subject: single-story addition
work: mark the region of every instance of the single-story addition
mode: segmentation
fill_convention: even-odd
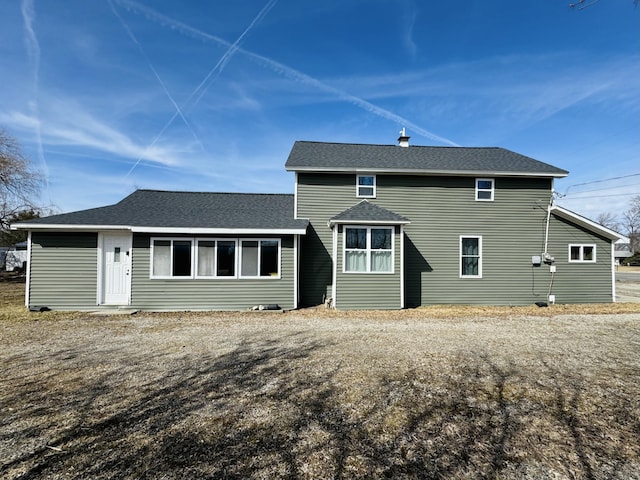
[[[409,146],[409,137],[401,135],[398,145],[371,145],[296,141],[284,167],[295,175],[294,195],[178,192],[139,190],[114,205],[17,223],[14,228],[29,230],[26,305],[73,310],[121,307],[150,310],[229,310],[276,304],[285,309],[327,304],[339,309],[396,309],[434,304],[526,305],[537,302],[576,303],[613,302],[615,297],[614,244],[622,235],[552,203],[554,179],[565,177],[569,172],[503,148],[437,147]]]
[[[115,205],[31,220],[17,226],[29,229],[29,255],[26,305],[66,310],[94,310],[101,307],[127,307],[149,310],[217,310],[244,309],[257,305],[278,305],[284,309],[297,308],[298,284],[296,267],[300,236],[305,234],[309,221],[293,217],[293,195],[277,194],[205,193],[138,190]]]

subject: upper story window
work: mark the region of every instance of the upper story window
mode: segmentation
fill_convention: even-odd
[[[476,201],[493,201],[494,199],[495,182],[494,179],[480,178],[475,179],[475,197]]]
[[[596,263],[596,244],[569,244],[569,262],[578,263]]]
[[[376,198],[376,175],[356,175],[356,181],[357,197],[364,198]]]
[[[393,273],[393,227],[366,227],[346,227],[344,230],[344,273]]]
[[[482,278],[482,237],[478,236],[460,236],[460,278]]]

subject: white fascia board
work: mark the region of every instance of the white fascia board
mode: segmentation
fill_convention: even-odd
[[[337,173],[359,173],[382,174],[406,174],[425,175],[448,176],[478,176],[501,177],[539,177],[562,178],[568,176],[568,173],[551,173],[529,172],[509,172],[486,170],[439,170],[421,169],[377,168],[321,167],[298,167],[294,168],[289,168],[288,171],[298,172]]]
[[[212,234],[225,235],[262,235],[266,234],[271,235],[306,235],[306,228],[272,229],[268,229],[262,228],[258,229],[244,228],[200,228],[178,227],[171,228],[165,227],[131,227],[132,232],[137,233],[175,234],[198,234],[208,235]]]
[[[130,231],[134,233],[176,234],[201,234],[210,235],[214,234],[225,235],[262,235],[266,234],[275,235],[293,235],[297,234],[302,235],[306,235],[306,228],[261,229],[239,228],[200,228],[178,227],[149,227],[114,225],[74,225],[52,224],[24,224],[13,226],[12,224],[12,229],[28,230],[33,231],[45,230],[66,231]]]
[[[352,225],[350,224],[367,225],[382,225],[386,226],[393,225],[406,225],[412,223],[408,220],[402,221],[380,221],[358,220],[330,220],[329,225],[330,227],[334,225],[341,224],[347,224]]]
[[[627,237],[624,236],[587,218],[573,212],[562,207],[554,206],[551,209],[551,213],[565,219],[612,240],[623,239],[628,241]]]
[[[100,231],[113,230],[126,231],[131,230],[131,226],[115,225],[78,225],[56,224],[43,224],[39,223],[37,224],[21,223],[11,225],[11,230],[27,230],[32,231],[45,230],[68,231]]]

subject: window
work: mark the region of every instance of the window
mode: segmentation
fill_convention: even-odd
[[[393,227],[346,227],[344,230],[344,267],[343,269],[345,273],[393,273]]]
[[[272,240],[241,240],[241,260],[240,273],[241,277],[272,277],[279,278],[280,274],[279,269],[280,241],[276,239]]]
[[[193,241],[190,239],[154,239],[152,242],[152,277],[192,277],[192,247]]]
[[[252,239],[242,240],[235,238],[214,239],[206,238],[151,238],[151,278],[179,278],[218,279],[243,277],[248,278],[280,278],[280,260],[281,252],[279,239]]]
[[[476,180],[475,195],[476,201],[494,201],[494,179],[486,179],[478,178]]]
[[[569,262],[576,263],[596,263],[596,244],[570,244],[569,247]]]
[[[482,278],[482,237],[476,236],[460,236],[460,278]]]
[[[357,175],[356,179],[357,197],[368,198],[375,198],[376,194],[376,179],[375,175]]]
[[[197,268],[196,277],[235,277],[235,267],[236,263],[235,259],[236,245],[236,240],[207,240],[197,240]]]

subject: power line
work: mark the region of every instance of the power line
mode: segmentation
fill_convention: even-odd
[[[636,176],[640,176],[640,172],[632,174],[621,176],[587,182],[571,185],[566,189],[564,194],[560,194],[560,197],[567,197],[568,193],[571,188],[581,186],[593,184],[598,183],[602,183],[614,180],[618,180],[632,177]],[[581,191],[576,193],[582,193]],[[611,188],[616,188],[615,186]]]

